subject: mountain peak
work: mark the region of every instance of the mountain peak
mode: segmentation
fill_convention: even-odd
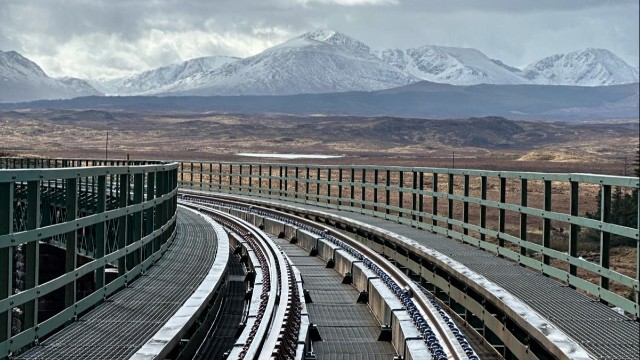
[[[17,52],[12,50],[8,51],[5,52],[1,51],[0,52],[0,53],[4,54],[9,57],[16,58],[16,57],[21,58],[23,58],[23,56]]]
[[[332,37],[348,37],[348,36],[329,29],[316,29],[318,30],[307,32],[300,36],[303,38],[324,42],[328,42]]]
[[[372,52],[369,46],[345,34],[338,32],[334,30],[326,29],[319,29],[314,31],[308,32],[300,36],[300,38],[315,41],[323,42],[328,44],[344,46],[366,52]]]
[[[592,86],[612,85],[638,82],[638,71],[609,50],[597,48],[589,48],[573,51],[563,54],[556,54],[540,60],[526,67],[523,71],[525,77],[538,84],[546,84]]]
[[[424,45],[415,48],[383,50],[378,55],[386,62],[421,79],[433,82],[461,85],[471,85],[484,83],[495,84],[511,84],[526,83],[527,81],[514,72],[512,68],[503,63],[489,58],[481,51],[471,48],[461,48],[431,45]]]
[[[43,70],[34,62],[15,51],[10,51],[4,52],[0,51],[0,74],[4,73],[6,77],[8,73],[21,74],[21,76],[26,76],[47,77]]]
[[[0,51],[0,90],[0,102],[15,102],[44,99],[65,98],[70,98],[79,96],[96,95],[100,94],[87,83],[82,80],[71,78],[54,79],[46,75],[42,69],[34,62],[15,51],[10,51],[4,52]]]

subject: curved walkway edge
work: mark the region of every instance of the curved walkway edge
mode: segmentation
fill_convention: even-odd
[[[19,356],[15,359],[127,359],[134,355],[151,339],[158,334],[168,321],[179,321],[188,324],[190,320],[186,318],[177,320],[179,316],[192,317],[181,310],[188,299],[204,301],[206,297],[200,290],[203,282],[210,284],[211,269],[215,259],[224,258],[225,264],[228,258],[228,245],[217,246],[216,233],[212,224],[196,212],[179,207],[177,219],[177,233],[173,244],[159,261],[143,275],[74,322]],[[200,306],[194,305],[193,311],[197,311]],[[175,331],[181,331],[176,326]]]
[[[136,360],[164,358],[179,341],[184,333],[186,333],[191,326],[206,307],[213,296],[215,291],[224,281],[224,277],[227,268],[229,256],[229,240],[226,232],[221,225],[212,220],[211,218],[203,214],[197,214],[203,218],[211,225],[215,232],[215,236],[217,239],[217,249],[214,261],[208,273],[198,288],[185,302],[182,306],[130,359]],[[182,206],[180,208],[196,213],[196,211]]]

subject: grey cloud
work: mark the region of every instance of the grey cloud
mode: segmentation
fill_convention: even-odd
[[[382,2],[378,5],[362,3],[358,6],[344,6],[323,0],[314,1],[294,0],[117,0],[0,0],[0,50],[16,50],[39,62],[45,70],[55,75],[88,76],[116,76],[197,56],[214,55],[248,56],[313,28],[329,28],[344,32],[377,48],[418,46],[424,44],[473,47],[513,65],[522,65],[548,55],[589,47],[606,47],[637,67],[638,59],[638,0],[456,0],[398,0],[396,5]]]
[[[458,0],[454,1],[448,0],[403,0],[403,5],[411,6],[416,9],[421,9],[439,13],[454,13],[475,10],[475,11],[509,13],[514,14],[543,12],[550,11],[572,11],[604,7],[637,5],[637,0]]]

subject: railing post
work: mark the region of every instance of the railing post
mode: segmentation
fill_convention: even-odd
[[[310,176],[310,169],[307,165],[305,168],[305,174],[306,172],[305,179],[305,201],[307,201],[309,200],[309,196]]]
[[[13,225],[14,183],[9,182],[7,183],[0,183],[0,235],[5,235],[13,232]],[[12,294],[13,260],[13,249],[10,245],[9,247],[0,248],[0,299],[5,299]],[[11,321],[12,311],[10,310],[0,313],[0,343],[8,340],[11,335]],[[7,354],[0,354],[1,357]]]
[[[200,182],[199,180],[200,186],[200,190],[203,190],[203,179],[204,171],[203,164],[201,161],[199,164],[199,172]]]
[[[498,247],[504,247],[504,238],[500,235],[504,234],[505,230],[506,215],[506,211],[503,206],[499,209],[498,230],[500,234],[498,238]],[[506,203],[506,178],[499,176],[500,185],[499,192],[500,192],[499,197],[499,201],[502,206]],[[466,196],[469,194],[465,195]]]
[[[39,181],[29,181],[27,185],[27,230],[32,230],[40,227],[41,185]],[[26,258],[25,265],[25,289],[31,289],[38,285],[39,281],[39,241],[35,240],[25,244],[25,252]],[[25,313],[24,329],[34,327],[38,321],[38,299],[30,301],[24,305]]]
[[[294,197],[296,200],[299,196],[298,197],[299,185],[299,167],[297,166],[295,166],[294,171]]]
[[[404,181],[404,171],[399,171],[398,192],[398,208],[403,209],[404,209],[404,199],[403,195]],[[398,216],[399,217],[404,217],[404,211],[400,210]]]
[[[480,207],[480,225],[481,229],[486,229],[486,217],[487,219],[486,212],[487,208],[485,204],[483,203]],[[487,176],[481,176],[481,200],[484,202],[487,198]],[[485,241],[487,236],[483,233],[480,234],[480,239],[481,241]]]
[[[350,207],[352,207],[353,208],[355,204],[354,202],[355,196],[354,192],[355,190],[355,185],[354,187],[355,181],[355,168],[352,167],[350,173]]]
[[[332,185],[330,184],[331,180],[332,170],[331,168],[327,168],[327,197],[326,201],[329,205],[331,202],[331,187]]]
[[[364,168],[362,168],[361,179],[361,209],[365,209],[366,193],[366,185],[365,187],[366,181],[366,169]]]
[[[238,188],[238,193],[242,193],[243,191],[243,165],[241,164],[239,164],[238,183],[239,181]]]
[[[542,246],[546,249],[551,248],[551,220],[544,216],[543,223]],[[544,205],[545,216],[547,211],[551,211],[552,187],[552,182],[549,180],[544,180]],[[543,254],[543,264],[550,265],[550,258],[547,254]]]
[[[270,197],[272,194],[272,182],[273,170],[271,165],[269,165],[268,174],[268,193]]]
[[[147,173],[147,191],[146,200],[148,201],[154,199],[155,195],[155,179],[156,171]],[[150,207],[146,210],[145,229],[145,236],[151,234],[154,229],[154,207]],[[145,255],[145,259],[152,255],[157,249],[154,249],[153,244],[153,240],[147,244]]]
[[[390,192],[391,174],[389,170],[386,170],[385,193],[385,214],[389,214],[390,212],[389,205],[390,207]]]
[[[454,175],[450,173],[449,175],[448,173],[448,193],[450,196],[454,195]],[[451,220],[454,218],[454,202],[452,198],[448,198],[448,219]],[[453,224],[449,221],[447,226],[448,230],[453,230]]]
[[[155,191],[155,198],[159,198],[163,195],[164,189],[164,181],[163,170],[155,173],[156,190]],[[158,204],[154,206],[154,213],[155,217],[154,226],[154,230],[159,230],[163,223],[163,212],[162,214],[163,204]],[[162,245],[162,236],[159,236],[154,239],[154,253],[159,251]]]
[[[77,217],[78,203],[77,194],[78,196],[77,178],[70,178],[65,180],[66,186],[65,195],[66,205],[66,222],[74,221]],[[77,264],[77,230],[75,229],[65,234],[66,242],[65,271],[67,273],[75,271]],[[73,306],[76,300],[76,280],[75,280],[65,285],[65,309]]]
[[[218,191],[221,192],[222,188],[222,163],[219,163],[218,166]]]
[[[316,197],[315,201],[316,203],[320,202],[320,197],[319,199],[320,193],[320,189],[321,175],[319,166],[316,170]]]
[[[412,171],[412,208],[413,212],[411,217],[414,222],[418,219],[416,214],[417,210],[417,196],[416,192],[417,188],[417,173],[416,171]]]
[[[263,190],[262,192],[263,184],[262,186],[263,180],[263,175],[262,164],[258,165],[258,179],[259,183],[258,188],[258,193],[261,194],[262,194]]]
[[[280,190],[284,190],[283,192],[281,191],[281,195],[282,197],[282,193],[285,198],[288,198],[289,197],[288,190],[288,176],[289,172],[288,170],[288,166],[284,166],[284,171],[282,167],[281,168],[281,177],[285,176],[284,177],[284,188]]]
[[[438,214],[438,198],[435,193],[439,192],[438,191],[438,174],[434,172],[433,177],[432,190],[434,194],[432,196],[432,215],[437,216]],[[434,219],[436,218],[432,219],[432,225],[436,227],[438,223],[436,219]]]
[[[132,223],[133,231],[133,235],[127,245],[134,243],[142,238],[143,228],[143,211],[141,210],[133,213],[133,225]],[[142,203],[144,195],[144,173],[134,174],[133,204],[138,204]],[[130,260],[129,271],[140,263],[142,256],[141,257],[142,248],[139,248],[129,255],[128,263]]]
[[[520,227],[519,236],[522,241],[527,241],[527,214],[520,211],[520,218],[519,223]],[[521,199],[520,203],[521,207],[527,207],[528,199],[528,184],[527,179],[521,179]],[[520,250],[520,255],[526,256],[527,252],[527,248],[521,245]]]
[[[101,259],[106,254],[106,231],[105,220],[103,220],[95,225],[96,232],[95,245],[96,243],[95,256],[96,259]],[[96,196],[97,196],[96,207],[96,213],[99,214],[105,212],[106,208],[106,175],[98,176],[98,182]],[[96,289],[101,289],[105,284],[105,268],[103,264],[95,271],[95,279]]]
[[[253,166],[251,163],[249,166],[249,184],[248,182],[249,189],[249,193],[253,192]]]
[[[378,210],[378,205],[377,207],[378,201],[378,185],[379,175],[377,167],[375,170],[374,168],[374,184],[373,193],[374,193],[373,197],[374,197],[373,201],[374,205],[374,212],[377,212]]]
[[[424,220],[424,219],[422,215],[424,212],[424,196],[423,194],[419,194],[419,200],[418,209],[420,214],[419,221],[421,224]],[[419,174],[419,180],[418,187],[419,185],[419,190],[422,191],[424,190],[424,173],[421,171]]]
[[[233,193],[233,164],[229,163],[229,172],[228,176],[229,188],[229,193]]]
[[[570,207],[570,213],[572,217],[577,216],[578,214],[578,207],[579,201],[578,197],[579,191],[579,183],[571,180],[570,184],[571,188]],[[579,229],[578,225],[570,224],[569,251],[569,256],[573,257],[577,257],[577,247],[578,233]],[[570,275],[575,276],[577,275],[577,268],[575,265],[569,264],[569,271]],[[569,285],[573,288],[576,287]]]
[[[184,162],[181,162],[180,165],[180,180],[181,186],[184,186],[184,177],[185,169]]]
[[[119,191],[118,195],[119,203],[119,208],[123,208],[128,205],[129,193],[129,174],[121,174],[119,177]],[[117,239],[118,249],[124,249],[127,243],[128,225],[128,215],[125,214],[119,218],[118,235]],[[125,274],[126,270],[126,256],[122,256],[118,261],[118,275],[120,276]]]
[[[208,174],[209,178],[208,187],[208,191],[212,191],[213,175],[213,163],[210,162],[209,165],[209,172]]]
[[[470,192],[470,176],[467,174],[464,175],[463,184],[463,196],[468,199]],[[465,225],[469,223],[469,204],[466,198],[463,202],[463,206],[462,213],[463,221]],[[463,230],[463,235],[468,235],[469,229],[465,226]]]
[[[338,184],[339,182],[338,189],[338,206],[341,206],[342,204],[343,192],[343,184],[342,186],[343,178],[343,170],[344,169],[340,168],[338,170]]]
[[[282,197],[283,195],[283,166],[281,165],[279,166],[278,185],[278,197]]]
[[[600,220],[604,223],[609,223],[611,220],[611,185],[602,185],[601,190],[601,197]],[[600,266],[606,269],[609,269],[610,263],[610,233],[603,230],[600,231]],[[609,289],[609,278],[605,276],[600,276],[600,287],[607,290]]]

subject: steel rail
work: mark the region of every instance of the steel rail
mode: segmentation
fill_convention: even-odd
[[[436,337],[443,344],[442,349],[447,359],[477,359],[474,352],[468,350],[470,346],[463,348],[461,343],[469,344],[461,337],[457,328],[448,326],[443,316],[442,311],[431,302],[417,284],[385,258],[365,245],[331,228],[304,218],[277,210],[264,208],[254,205],[249,206],[241,202],[212,196],[182,195],[182,199],[188,199],[202,203],[214,204],[216,202],[229,205],[236,208],[248,208],[261,215],[270,214],[280,220],[288,220],[296,225],[316,229],[335,238],[363,255],[365,264],[372,264],[371,268],[377,267],[402,289],[415,305],[418,310],[424,317]],[[456,334],[452,330],[456,328]]]
[[[280,249],[261,230],[247,222],[205,205],[191,202],[181,201],[181,204],[198,210],[209,215],[228,230],[236,233],[246,241],[259,259],[263,277],[262,282],[263,286],[261,294],[253,294],[253,296],[259,295],[260,305],[254,326],[245,328],[239,338],[248,333],[247,341],[238,355],[238,359],[258,359],[276,357],[282,351],[290,352],[285,347],[295,350],[297,335],[288,337],[295,342],[288,345],[283,343],[283,334],[287,334],[287,328],[292,321],[297,323],[299,329],[299,301],[292,301],[299,298],[294,290],[296,286],[291,266]],[[289,316],[293,309],[294,317]],[[297,312],[297,320],[294,318]]]

